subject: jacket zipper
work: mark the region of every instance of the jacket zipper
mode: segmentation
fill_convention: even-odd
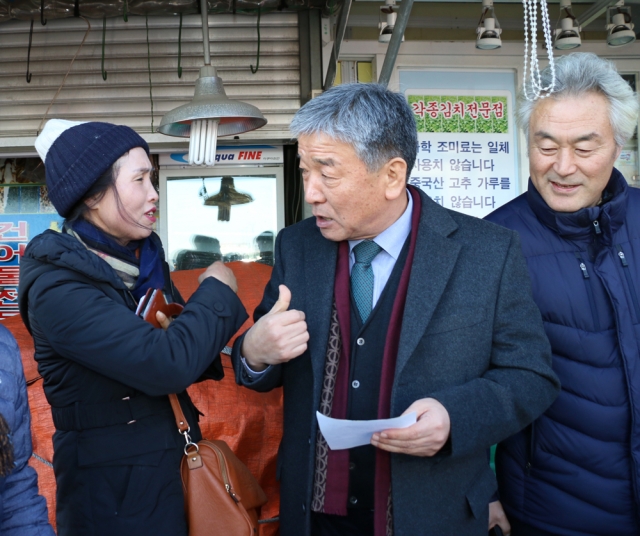
[[[621,262],[623,268],[623,272],[627,281],[629,289],[631,295],[631,299],[635,310],[636,316],[637,321],[640,322],[640,305],[638,301],[637,294],[631,276],[628,262],[624,253],[622,249],[621,245],[615,245],[618,252],[617,254]]]
[[[638,303],[637,296],[629,270],[630,270],[628,262],[620,244],[614,246],[618,253],[617,253],[622,265],[622,270],[625,275],[638,321],[640,321],[640,308]],[[632,452],[630,457],[633,468],[633,474],[637,474],[637,463]],[[638,486],[635,479],[632,479],[633,489],[636,500],[638,502]],[[626,357],[622,348],[622,344],[619,342],[620,350],[624,361],[626,361]],[[632,420],[631,424],[632,430],[635,426],[634,421],[634,415],[632,411]]]
[[[600,325],[599,318],[595,304],[595,300],[592,287],[589,282],[590,276],[587,269],[586,265],[579,252],[575,252],[575,255],[579,263],[579,266],[585,281],[585,285],[587,292],[588,299],[592,314],[594,325],[595,330],[597,330],[599,325]],[[593,224],[597,223],[597,219]]]
[[[135,312],[138,303],[137,301],[129,289],[127,289],[126,292],[125,296],[130,297],[132,302],[127,304],[127,306],[131,308],[131,303],[133,304],[133,309]]]
[[[535,421],[530,424],[529,450],[529,453],[527,462],[525,466],[525,470],[526,476],[530,476],[532,465],[534,449],[535,442],[534,439]]]

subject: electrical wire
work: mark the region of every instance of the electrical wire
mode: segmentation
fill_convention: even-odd
[[[69,74],[73,64],[77,57],[84,44],[91,29],[91,25],[88,19],[82,16],[78,17],[85,21],[87,25],[87,29],[83,38],[74,56],[71,61],[68,69],[62,81],[62,82],[53,98],[46,111],[38,128],[38,134],[40,133],[45,120],[53,104],[57,98]]]
[[[149,83],[150,97],[151,119],[151,133],[155,132],[154,131],[154,116],[153,107],[152,84],[151,74],[150,55],[149,30],[148,22],[148,14],[145,15],[146,33],[147,46],[148,56],[148,71]]]

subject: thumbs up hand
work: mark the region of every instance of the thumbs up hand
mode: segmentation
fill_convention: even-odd
[[[269,312],[268,315],[286,311],[288,310],[291,300],[291,291],[284,285],[279,285],[279,295],[278,299]],[[304,321],[304,313],[302,313],[303,319]]]
[[[289,310],[291,299],[291,291],[284,285],[279,285],[279,298],[268,313],[258,320],[245,336],[240,353],[246,360],[251,369],[257,372],[265,369],[269,365],[275,365],[284,363],[300,355],[306,351],[309,337],[304,312],[296,310]]]

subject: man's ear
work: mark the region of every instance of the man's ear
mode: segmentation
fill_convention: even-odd
[[[622,146],[618,146],[617,145],[616,150],[614,161],[618,159],[620,155],[623,148]]]
[[[387,178],[386,197],[389,200],[393,200],[399,197],[406,190],[407,165],[405,160],[399,157],[396,157],[392,159],[385,165]]]

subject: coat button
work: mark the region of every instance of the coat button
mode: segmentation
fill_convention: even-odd
[[[350,504],[355,505],[357,504],[358,500],[355,496],[351,496],[349,499]]]
[[[220,303],[215,303],[214,306],[214,310],[218,312],[223,312],[224,310],[224,305]]]
[[[357,380],[354,380],[352,383],[352,387],[355,389],[359,388],[360,384],[361,383]]]
[[[354,470],[356,466],[355,463],[351,462],[349,464],[349,470]]]
[[[362,346],[366,343],[365,342],[364,338],[358,338],[356,342],[358,346]]]

